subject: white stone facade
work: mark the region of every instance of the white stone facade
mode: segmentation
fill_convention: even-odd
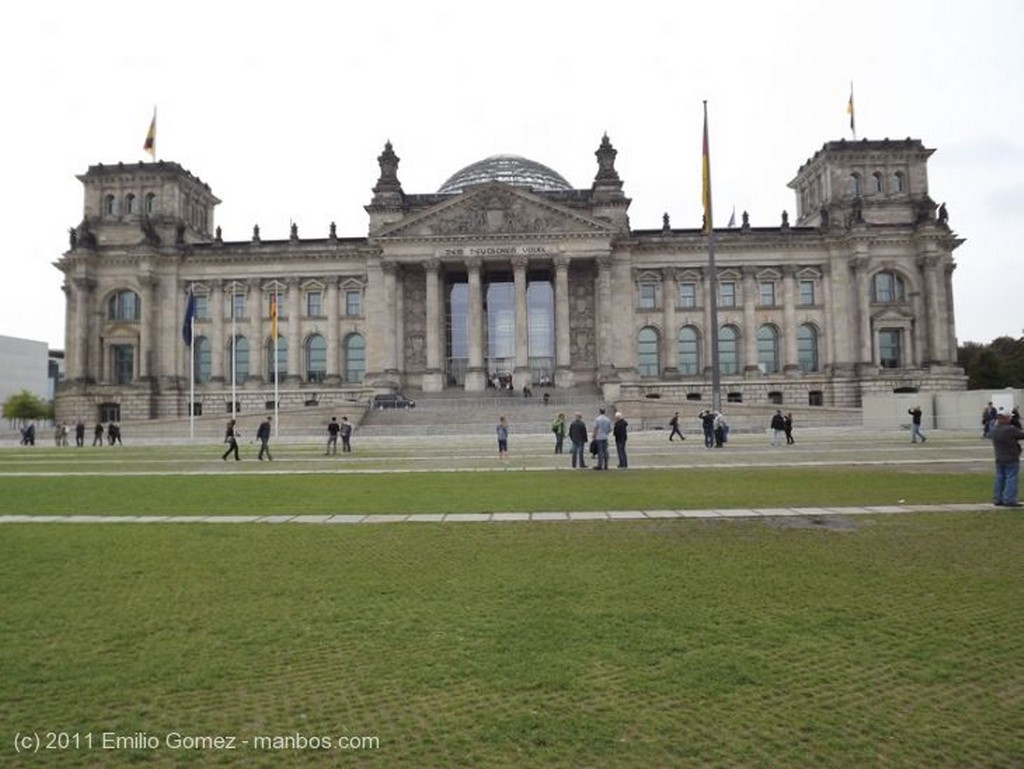
[[[206,415],[226,413],[233,394],[244,412],[286,405],[367,398],[375,392],[398,389],[482,391],[492,386],[600,387],[606,398],[647,396],[711,401],[713,328],[707,235],[696,229],[631,230],[623,184],[614,168],[615,151],[606,136],[597,151],[598,171],[590,189],[573,189],[552,171],[522,159],[502,157],[502,176],[487,178],[485,165],[462,187],[457,173],[437,194],[405,194],[397,177],[398,160],[389,143],[382,154],[365,236],[304,238],[294,224],[288,241],[263,241],[256,227],[250,240],[225,242],[213,222],[217,199],[203,182],[173,162],[91,167],[81,178],[86,190],[84,219],[71,235],[71,247],[58,261],[67,298],[66,377],[57,398],[57,416],[88,414],[122,420],[187,416],[191,396]],[[951,276],[959,240],[928,193],[927,150],[918,140],[826,143],[789,183],[797,194],[796,221],[771,227],[742,226],[715,232],[719,367],[723,402],[858,406],[866,394],[964,389],[967,380],[957,365]],[[184,345],[182,323],[189,290],[197,297],[193,348]],[[272,345],[271,296],[277,296],[277,356]]]

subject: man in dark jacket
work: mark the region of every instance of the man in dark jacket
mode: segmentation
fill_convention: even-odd
[[[771,420],[770,426],[772,433],[771,445],[775,446],[780,444],[785,434],[785,419],[782,414],[781,410],[777,410]]]
[[[1017,498],[1019,479],[1021,451],[1020,440],[1024,438],[1024,430],[1011,424],[1011,412],[1002,407],[998,413],[995,426],[992,432],[992,438],[995,456],[995,479],[993,493],[993,502],[995,506],[1022,507]]]
[[[257,459],[262,460],[265,453],[268,460],[273,460],[268,446],[271,430],[271,419],[273,418],[268,416],[259,426],[255,437],[260,441],[260,448]]]
[[[613,429],[613,434],[617,452],[618,463],[617,468],[628,468],[628,463],[626,449],[628,423],[624,418],[621,413],[616,412],[614,416]]]
[[[574,421],[569,425],[569,437],[571,442],[572,458],[572,467],[587,468],[584,459],[584,453],[588,440],[588,430],[581,413],[577,412],[574,417]]]

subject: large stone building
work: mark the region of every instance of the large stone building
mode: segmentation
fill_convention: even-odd
[[[390,142],[379,157],[380,173],[368,206],[367,235],[302,237],[294,224],[288,240],[262,240],[257,225],[249,240],[225,241],[213,218],[218,201],[208,185],[174,162],[96,165],[79,177],[85,188],[84,216],[59,262],[67,299],[66,378],[58,397],[58,415],[134,420],[187,415],[193,391],[198,413],[223,414],[236,402],[242,413],[279,406],[357,398],[393,389],[484,391],[493,386],[599,389],[608,400],[646,395],[711,402],[712,322],[708,238],[700,228],[672,229],[666,214],[661,229],[633,230],[612,144],[605,136],[596,151],[597,171],[589,188],[575,188],[552,169],[517,156],[495,156],[464,168],[428,195],[405,193]],[[715,232],[720,390],[729,402],[857,406],[866,393],[963,389],[966,380],[957,365],[951,280],[954,250],[962,243],[928,193],[927,150],[919,140],[828,142],[801,167],[789,185],[796,193],[795,217],[771,227],[740,226]],[[185,347],[182,326],[188,291],[195,294],[194,346]]]

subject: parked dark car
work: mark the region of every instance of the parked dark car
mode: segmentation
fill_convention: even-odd
[[[373,403],[373,408],[378,410],[382,409],[395,408],[406,409],[415,407],[415,402],[400,393],[387,393],[374,396]]]

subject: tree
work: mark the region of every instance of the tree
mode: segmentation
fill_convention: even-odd
[[[16,420],[21,423],[38,419],[47,419],[53,417],[53,407],[23,388],[19,393],[10,396],[3,406],[3,417],[9,420]]]
[[[1015,340],[1011,337],[1000,337],[985,345],[969,341],[958,348],[958,362],[964,369],[968,376],[968,388],[973,389],[1000,389],[1009,387],[1018,388],[1024,387],[1024,338]]]

